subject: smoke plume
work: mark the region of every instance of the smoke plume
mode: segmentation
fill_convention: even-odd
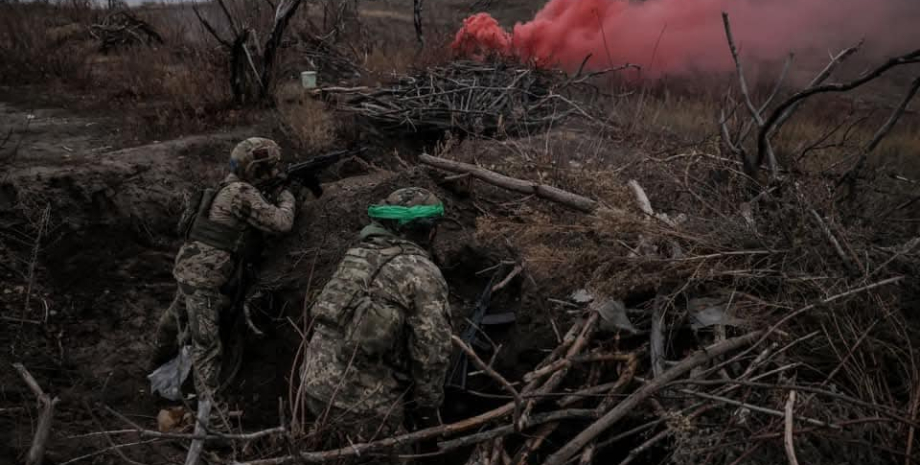
[[[666,73],[729,71],[733,66],[726,42],[721,15],[723,11],[729,13],[735,39],[746,61],[780,61],[792,50],[799,55],[822,54],[852,45],[865,37],[866,47],[874,55],[901,53],[920,46],[920,27],[916,27],[920,2],[908,0],[650,0],[643,2],[620,0],[550,0],[530,22],[516,24],[510,32],[503,30],[489,14],[480,13],[467,18],[452,45],[456,52],[473,57],[487,53],[512,54],[539,64],[575,70],[590,53],[587,68],[598,69],[628,63],[638,64],[651,74]]]

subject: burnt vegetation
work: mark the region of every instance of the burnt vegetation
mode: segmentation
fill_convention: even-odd
[[[398,445],[430,444],[415,460],[433,463],[535,464],[598,463],[914,463],[920,399],[917,308],[920,303],[920,126],[915,110],[920,74],[918,51],[882,58],[864,53],[860,40],[825,59],[753,65],[733,40],[730,17],[725,16],[725,52],[737,65],[730,76],[644,78],[636,66],[569,73],[496,58],[471,63],[452,56],[448,44],[457,25],[473,8],[511,18],[531,14],[523,1],[429,1],[417,16],[410,1],[370,2],[275,0],[197,4],[139,5],[0,1],[0,123],[0,246],[0,361],[0,453],[29,464],[235,462],[251,465],[334,462],[344,457],[386,455]],[[327,448],[329,438],[350,426],[308,417],[298,369],[311,325],[309,306],[364,221],[366,205],[407,184],[430,188],[444,199],[449,213],[434,252],[452,288],[457,333],[478,334],[476,344],[456,337],[455,347],[470,363],[462,387],[450,384],[443,425],[340,449]],[[191,407],[163,407],[147,394],[146,354],[153,325],[173,293],[170,265],[179,243],[173,227],[187,191],[219,179],[232,143],[257,132],[281,140],[292,162],[340,148],[364,147],[323,173],[324,197],[301,195],[296,231],[270,245],[248,302],[246,362],[231,392],[228,411],[215,412],[223,429],[196,433]],[[480,329],[471,331],[467,320],[486,294],[490,305]],[[317,71],[318,88],[303,88],[300,72]],[[416,33],[417,17],[424,23],[424,41]],[[207,438],[204,452],[188,445]]]

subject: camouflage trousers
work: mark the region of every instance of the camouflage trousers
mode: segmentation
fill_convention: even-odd
[[[205,288],[196,288],[180,285],[172,303],[160,318],[156,333],[156,350],[153,363],[163,363],[176,354],[180,346],[190,342],[192,346],[192,361],[196,392],[201,396],[207,393],[213,396],[219,385],[219,378],[223,349],[220,336],[219,323],[221,315],[230,308],[230,299],[217,289]]]
[[[385,412],[378,414],[374,412],[353,412],[333,406],[327,407],[327,403],[306,395],[306,405],[316,420],[317,427],[322,427],[325,431],[324,435],[327,439],[324,449],[337,448],[344,448],[351,445],[375,441],[406,433],[401,417],[387,416]],[[341,465],[390,464],[405,463],[396,457],[396,455],[412,453],[412,447],[403,446],[388,450],[385,455],[372,455],[343,458],[334,463]]]

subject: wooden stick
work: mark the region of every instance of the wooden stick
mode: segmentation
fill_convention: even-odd
[[[579,336],[571,346],[566,354],[566,359],[571,359],[578,355],[590,341],[599,320],[599,312],[592,310]],[[536,391],[543,394],[553,392],[561,384],[568,372],[568,368],[564,367],[553,373],[550,378]],[[526,405],[519,421],[526,424],[529,416],[535,404],[535,400],[529,400]],[[605,299],[596,299],[592,304],[592,308],[598,308],[607,302]]]
[[[626,458],[621,461],[618,465],[628,465],[634,461],[641,454],[659,442],[672,434],[673,430],[670,428],[666,428],[654,436],[631,450]]]
[[[734,41],[732,33],[728,14],[724,12],[722,14],[725,32],[730,49],[732,57],[736,66],[741,91],[746,105],[758,128],[763,128],[765,123],[760,111],[754,104],[750,95],[740,59]],[[778,173],[778,165],[771,145],[768,142],[765,147],[767,157],[772,176],[775,178]],[[758,168],[759,162],[749,166],[750,160],[744,159],[745,167],[752,171]]]
[[[784,444],[787,457],[790,465],[799,465],[795,453],[793,441],[793,431],[794,421],[793,413],[796,396],[796,391],[792,390],[789,394],[788,400],[785,405],[785,427]]]
[[[212,402],[211,397],[207,396],[199,400],[197,411],[195,428],[194,431],[196,435],[202,435],[206,434],[210,418],[210,414],[212,406]],[[185,465],[197,465],[204,445],[204,439],[194,439],[190,447],[186,458]]]
[[[655,213],[647,196],[643,188],[634,180],[630,180],[627,184],[632,191],[635,197],[640,210],[649,217],[653,217]]]
[[[855,166],[841,179],[841,183],[849,179],[855,184],[856,179],[865,165],[869,155],[881,142],[890,132],[905,112],[911,101],[920,90],[920,77],[917,77],[912,83],[907,93],[902,99],[898,106],[892,113],[884,125],[878,129],[873,138],[863,149]]]
[[[863,41],[861,41],[855,46],[844,50],[832,57],[827,66],[809,83],[809,87],[813,87],[821,84],[829,78],[830,76],[842,62],[855,53],[861,48]],[[790,106],[778,119],[770,131],[770,136],[780,129],[796,110],[802,102],[800,101]]]
[[[444,452],[514,433],[515,429],[514,425],[504,425],[490,430],[455,439],[438,443],[439,450]],[[570,409],[553,412],[538,414],[533,416],[528,426],[537,426],[549,423],[557,423],[562,420],[571,419],[594,419],[598,418],[597,412],[592,409]]]
[[[905,465],[912,465],[912,461],[911,458],[916,428],[912,425],[911,425],[908,432],[905,456]],[[910,418],[913,422],[916,420],[918,405],[920,405],[920,382],[916,382],[916,387],[913,393],[910,410]],[[915,378],[916,380],[916,373]]]
[[[834,248],[837,254],[848,268],[853,269],[851,261],[844,251],[839,242],[818,212],[812,208],[810,212],[821,230]]]
[[[151,439],[132,443],[120,444],[112,446],[83,455],[66,461],[58,465],[66,465],[110,452],[115,450],[154,443],[161,441],[158,439]]]
[[[518,275],[523,271],[523,266],[518,263],[512,270],[502,281],[493,286],[491,292],[494,293],[502,289],[508,285],[511,281],[514,278]]]
[[[498,373],[490,366],[481,360],[479,356],[457,336],[451,334],[451,341],[470,358],[477,367],[499,383],[502,387],[512,395],[514,399],[514,424],[517,425],[520,418],[523,401],[520,394],[509,381]]]
[[[724,397],[686,389],[680,389],[677,391],[690,395],[727,404],[745,408],[781,418],[785,416],[784,412],[772,409],[766,408]],[[806,417],[800,420],[813,425],[833,429],[840,429],[839,425],[832,424]]]
[[[20,363],[14,363],[13,366],[36,397],[41,408],[41,412],[31,446],[26,459],[26,465],[41,465],[43,461],[45,451],[48,441],[55,408],[59,401],[57,397],[52,398],[43,391],[34,378],[24,366]]]
[[[574,439],[552,455],[545,461],[543,465],[561,465],[565,463],[584,447],[624,417],[637,406],[670,382],[712,359],[749,344],[762,335],[763,331],[756,331],[743,336],[731,339],[708,347],[695,353],[663,373],[624,400],[600,419],[577,435]]]
[[[470,164],[445,159],[422,153],[419,157],[420,163],[455,173],[467,173],[476,178],[493,185],[514,191],[532,195],[556,202],[569,208],[587,213],[592,213],[599,209],[598,201],[572,193],[550,186],[510,177]]]
[[[250,433],[230,434],[220,434],[216,433],[206,434],[192,434],[168,433],[146,429],[127,429],[108,431],[102,431],[67,437],[67,439],[76,439],[97,436],[127,435],[131,434],[139,436],[143,438],[164,439],[187,440],[196,440],[194,439],[209,440],[220,439],[225,440],[250,441],[270,436],[286,434],[287,430],[285,427],[277,427]]]
[[[766,147],[769,142],[769,137],[772,133],[772,129],[787,110],[802,101],[812,96],[822,93],[833,93],[846,92],[857,88],[881,76],[891,69],[900,66],[920,62],[920,48],[906,54],[892,58],[876,68],[863,74],[855,80],[845,83],[819,85],[810,87],[795,94],[779,105],[770,115],[760,129],[757,140],[758,150],[758,157],[762,157],[765,153]],[[757,160],[758,165],[762,160]]]
[[[516,465],[527,465],[531,454],[538,449],[539,449],[548,436],[554,432],[558,428],[559,424],[558,422],[552,422],[544,425],[537,431],[535,435],[528,440],[514,458],[512,462]]]

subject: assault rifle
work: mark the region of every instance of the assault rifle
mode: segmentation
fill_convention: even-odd
[[[318,177],[318,173],[325,168],[337,162],[343,158],[350,155],[356,155],[366,150],[366,148],[362,147],[361,148],[349,150],[341,150],[317,156],[305,161],[289,165],[284,172],[285,176],[273,179],[266,182],[263,186],[264,192],[271,192],[292,182],[297,183],[311,190],[315,197],[321,197],[323,193],[322,187]]]

